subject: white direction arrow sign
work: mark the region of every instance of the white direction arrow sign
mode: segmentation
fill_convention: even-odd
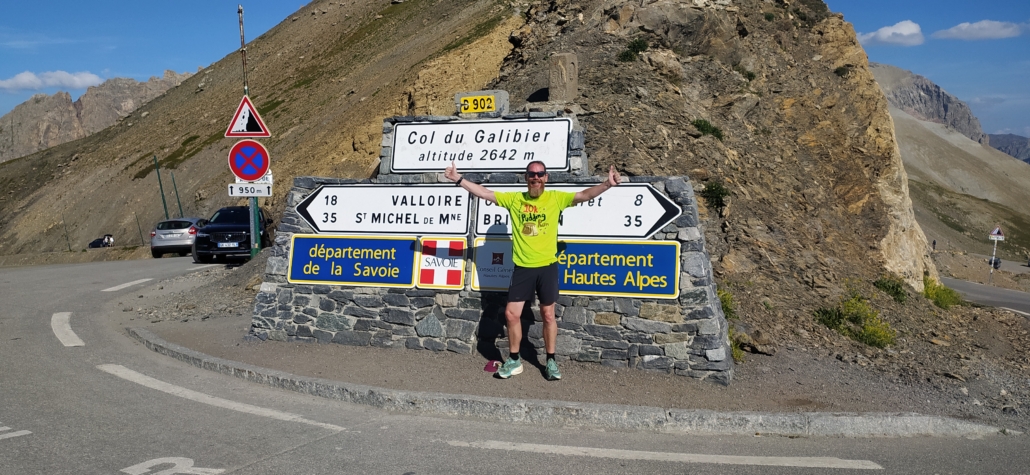
[[[564,210],[559,222],[558,235],[561,238],[606,239],[649,238],[679,216],[682,211],[676,204],[647,183],[624,183],[608,190],[599,197]],[[511,234],[509,212],[495,204],[479,200],[475,233],[480,236],[506,236]],[[559,184],[547,185],[547,189],[574,192],[589,188],[583,185]],[[496,191],[527,191],[524,184],[519,186],[509,185],[486,185],[490,189]]]
[[[386,185],[357,184],[353,185],[323,185],[300,203],[296,208],[298,213],[317,233],[430,235],[464,235],[468,233],[471,210],[471,196],[462,188],[451,185]]]

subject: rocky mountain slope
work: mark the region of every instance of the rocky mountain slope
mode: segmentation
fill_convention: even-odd
[[[945,121],[943,116],[928,118],[915,116],[903,109],[911,110],[911,98],[920,98],[924,110],[949,111],[962,111],[961,117],[969,110],[965,103],[945,93],[935,84],[925,78],[889,65],[876,64],[871,69],[888,99],[902,158],[908,173],[917,219],[930,239],[949,244],[950,248],[990,254],[992,245],[984,236],[998,224],[1009,231],[1007,241],[1001,248],[1001,255],[1007,258],[1022,258],[1030,249],[1030,236],[1026,236],[1030,217],[1023,204],[1030,200],[1030,166],[994,148],[998,144],[977,142],[975,138],[980,136],[979,125],[971,133]],[[973,118],[960,121],[959,125],[973,123],[977,119]],[[930,95],[926,91],[938,91]]]
[[[871,63],[871,70],[884,93],[893,106],[918,119],[942,124],[981,144],[987,144],[990,138],[982,131],[979,121],[966,104],[923,76],[887,64]]]
[[[725,207],[701,200],[703,228],[719,287],[732,296],[738,332],[767,338],[773,347],[803,348],[876,368],[900,383],[951,384],[945,372],[973,379],[974,373],[1022,371],[1021,342],[988,355],[965,329],[978,315],[961,308],[941,311],[920,296],[923,275],[937,276],[924,234],[916,221],[887,99],[878,87],[852,27],[820,1],[708,0],[608,0],[521,2],[486,0],[369,0],[347,3],[315,0],[248,45],[249,87],[255,105],[273,134],[267,140],[275,179],[274,196],[261,203],[278,216],[293,177],[312,175],[366,179],[376,172],[384,116],[453,114],[453,93],[486,89],[508,90],[514,110],[564,110],[583,127],[590,168],[596,172],[614,165],[628,175],[687,175],[698,191],[726,189]],[[143,230],[164,216],[152,157],[174,172],[185,214],[206,215],[221,206],[238,202],[225,195],[231,178],[224,159],[234,141],[221,137],[242,95],[242,72],[238,55],[230,54],[106,130],[0,166],[0,255],[78,249],[106,231],[135,241],[138,219]],[[833,307],[856,291],[899,333],[895,346],[880,350],[854,342],[818,323],[814,311]],[[552,53],[575,53],[580,61],[578,98],[569,102],[548,101],[548,59]],[[901,305],[871,284],[890,272],[903,278],[911,298]],[[954,352],[990,359],[972,366]],[[930,342],[947,334],[950,348]],[[175,202],[164,170],[162,174],[170,202]],[[1027,391],[1009,389],[1018,399]]]
[[[144,83],[126,78],[110,79],[97,86],[89,87],[81,97],[73,102],[68,92],[59,92],[53,95],[37,94],[0,118],[0,162],[17,158],[92,134],[110,126],[139,107],[190,77],[190,73],[180,74],[167,70],[161,78],[153,77]]]
[[[917,218],[928,239],[939,241],[938,249],[947,248],[951,250],[991,254],[993,246],[986,236],[996,226],[1001,226],[1006,234],[1006,240],[998,249],[999,257],[1024,261],[1030,248],[1030,215],[1021,204],[1030,198],[1030,166],[1001,152],[977,143],[940,124],[918,120],[899,110],[890,108],[895,121],[898,140],[906,168],[910,173],[909,186]]]
[[[1013,157],[1025,162],[1030,163],[1030,138],[1012,134],[989,134],[991,146]]]
[[[816,0],[799,4],[659,1],[641,7],[630,2],[552,2],[518,6],[481,0],[452,3],[426,0],[396,4],[370,0],[356,10],[333,2],[313,2],[248,47],[252,97],[274,135],[268,142],[279,184],[297,175],[368,176],[377,163],[382,116],[453,112],[452,92],[489,87],[508,89],[516,110],[528,108],[535,92],[546,87],[547,55],[566,50],[580,55],[582,99],[569,104],[536,104],[579,112],[595,170],[614,164],[630,174],[693,175],[699,187],[709,180],[724,183],[732,194],[729,207],[720,211],[710,243],[721,262],[720,272],[748,272],[760,268],[802,288],[832,294],[848,275],[896,272],[920,289],[923,271],[933,273],[922,234],[912,215],[889,115],[850,26]],[[233,141],[221,137],[241,92],[240,60],[231,54],[110,128],[79,142],[50,149],[8,169],[8,191],[21,188],[17,169],[37,162],[53,188],[68,192],[12,194],[4,204],[0,253],[13,253],[63,248],[65,226],[76,243],[106,231],[128,236],[137,227],[133,213],[147,224],[161,215],[151,157],[175,169],[178,190],[188,214],[205,214],[230,201],[224,191],[228,175],[222,156]],[[637,37],[651,46],[635,61],[623,62],[616,58]],[[703,119],[721,130],[723,139],[700,134],[691,123]],[[266,205],[279,207],[286,185]]]

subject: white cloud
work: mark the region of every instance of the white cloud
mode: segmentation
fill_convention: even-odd
[[[1005,97],[997,96],[978,96],[973,98],[968,101],[969,104],[978,105],[988,107],[1002,104],[1007,102],[1007,99]]]
[[[63,71],[53,71],[37,74],[26,71],[6,80],[0,80],[0,90],[11,92],[22,90],[39,90],[49,87],[55,87],[67,89],[82,89],[100,84],[104,81],[97,75],[87,72],[70,73]]]
[[[922,44],[924,40],[920,25],[909,20],[904,20],[892,26],[883,27],[876,31],[871,33],[861,33],[857,36],[862,45],[883,45],[914,46]]]
[[[935,32],[930,36],[939,39],[978,40],[1009,38],[1019,36],[1027,27],[1026,23],[1022,25],[1010,22],[1003,22],[988,20],[984,20],[974,23],[965,22],[948,29]]]

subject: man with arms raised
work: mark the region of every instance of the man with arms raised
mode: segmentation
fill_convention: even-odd
[[[546,376],[548,380],[560,380],[561,374],[554,359],[558,329],[555,319],[555,306],[559,291],[557,251],[558,217],[565,208],[591,200],[622,181],[619,174],[612,165],[606,180],[602,183],[575,193],[551,190],[545,191],[548,175],[545,165],[539,161],[532,161],[526,168],[527,192],[494,192],[481,185],[465,180],[457,171],[454,161],[445,169],[445,177],[481,199],[495,203],[509,211],[512,226],[514,272],[511,277],[505,314],[508,332],[510,354],[497,373],[499,377],[506,379],[523,371],[519,350],[522,338],[521,315],[525,304],[537,296],[543,324],[543,336],[547,355]]]

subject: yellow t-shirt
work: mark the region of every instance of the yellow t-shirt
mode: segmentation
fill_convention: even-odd
[[[557,261],[557,245],[558,219],[561,211],[573,204],[575,193],[550,190],[545,190],[542,195],[534,199],[530,197],[528,192],[494,192],[498,205],[508,210],[511,217],[513,244],[513,262],[520,267],[534,268],[547,266]]]

